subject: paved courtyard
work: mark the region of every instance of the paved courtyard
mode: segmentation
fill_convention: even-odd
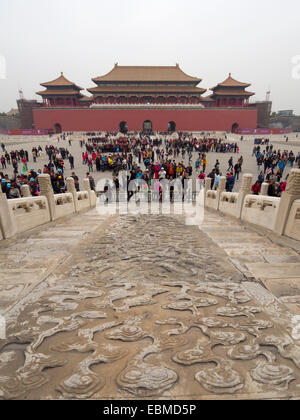
[[[80,187],[83,188],[82,181],[88,171],[87,165],[83,165],[81,155],[85,148],[80,148],[79,142],[79,138],[85,138],[76,135],[70,147],[67,141],[58,141],[55,135],[49,141],[41,140],[35,140],[33,136],[26,136],[26,143],[22,144],[11,144],[7,143],[7,151],[23,148],[28,150],[30,159],[29,168],[33,167],[35,170],[42,169],[48,162],[44,153],[42,159],[38,158],[37,163],[33,163],[31,151],[34,146],[38,148],[39,144],[44,149],[46,145],[54,144],[54,146],[67,148],[73,155],[75,159],[75,167],[74,171],[80,180]],[[252,173],[255,181],[258,174],[255,156],[252,158],[252,152],[254,145],[254,136],[245,136],[243,141],[240,141],[240,136],[229,134],[227,140],[237,142],[240,149],[240,154],[222,153],[208,153],[207,158],[208,161],[207,174],[213,169],[217,159],[220,161],[220,169],[225,176],[228,168],[228,159],[233,156],[235,164],[240,156],[244,157],[243,173]],[[286,143],[283,136],[270,136],[270,141],[274,146],[274,150],[292,150],[295,155],[300,151],[300,138],[296,137],[296,133],[289,135],[289,143]],[[112,179],[112,172],[106,172],[104,173],[96,172],[94,167],[93,176],[97,184],[98,179],[108,178]],[[66,178],[72,174],[69,163],[66,159],[65,164],[66,169],[65,174]],[[194,172],[192,178],[196,178],[195,166],[195,162],[198,156],[198,153],[193,153],[193,159],[192,164]],[[238,192],[241,181],[235,183],[234,191]],[[12,167],[8,165],[8,170],[2,170],[12,176]],[[219,138],[224,138],[224,134],[219,133],[215,136]],[[290,168],[286,168],[284,175],[285,177],[289,172]],[[19,165],[19,172],[22,172],[22,165]],[[188,157],[183,161],[188,165]],[[182,161],[181,156],[175,160]],[[143,170],[145,165],[141,164]]]
[[[115,215],[104,217],[93,210],[46,226],[0,245],[0,304],[7,323],[7,338],[0,340],[0,398],[5,399],[179,399],[245,399],[300,398],[300,346],[299,321],[300,309],[300,256],[295,241],[280,243],[262,233],[258,233],[231,219],[207,211],[202,226],[188,226],[183,215]]]

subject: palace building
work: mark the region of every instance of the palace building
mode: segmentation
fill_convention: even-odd
[[[213,94],[209,97],[214,101],[214,105],[218,107],[244,107],[248,107],[249,103],[249,98],[256,94],[254,93],[245,91],[245,89],[251,85],[246,83],[242,83],[237,81],[231,77],[231,73],[229,73],[229,77],[223,82],[212,88]]]
[[[60,77],[52,81],[40,84],[46,89],[36,93],[43,98],[43,105],[33,110],[35,129],[48,129],[56,132],[65,131],[134,131],[138,130],[151,131],[236,131],[240,128],[257,128],[257,109],[249,104],[249,98],[255,94],[246,90],[251,84],[239,82],[232,78],[230,73],[228,78],[211,89],[213,94],[203,96],[207,90],[199,86],[203,79],[190,76],[183,72],[177,63],[176,66],[120,66],[116,63],[114,67],[108,74],[91,79],[96,86],[86,89],[92,96],[82,95],[82,88],[75,83],[70,81],[61,73]]]
[[[71,82],[64,77],[62,72],[60,77],[50,82],[42,83],[40,84],[47,89],[36,93],[42,97],[44,106],[58,107],[63,106],[67,106],[71,107],[75,106],[79,106],[79,102],[84,96],[79,92],[84,89]]]
[[[93,95],[95,104],[125,104],[162,105],[166,104],[170,105],[175,104],[199,104],[201,101],[201,95],[207,91],[197,86],[202,80],[187,75],[180,69],[178,64],[174,67],[141,67],[119,66],[116,64],[112,71],[105,75],[92,80],[98,86],[87,90]]]

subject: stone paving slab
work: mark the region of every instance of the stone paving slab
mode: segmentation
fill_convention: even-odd
[[[242,256],[240,257],[248,256],[253,258],[252,262],[253,261],[257,261],[257,258],[262,257],[272,256],[276,257],[287,256],[297,256],[298,254],[293,250],[289,248],[285,248],[273,246],[267,247],[261,247],[257,246],[250,249],[249,247],[244,247],[240,249],[236,248],[224,248],[229,257],[237,257]]]
[[[234,266],[242,273],[247,277],[253,277],[252,273],[250,272],[243,261],[241,257],[237,258],[229,258],[229,259]],[[261,258],[263,257],[259,257],[257,258]]]
[[[67,230],[62,229],[60,230],[56,229],[52,229],[51,232],[51,239],[58,238],[69,238],[67,239],[74,237],[82,236],[88,233],[84,230],[71,230],[67,229]],[[49,232],[41,232],[40,234],[36,236],[36,239],[45,237],[49,237]]]
[[[245,231],[241,231],[239,228],[239,230],[233,231],[230,230],[230,236],[232,240],[252,240],[254,241],[263,239],[261,238],[263,237],[255,233],[250,233]],[[229,229],[227,228],[226,230],[222,231],[214,229],[215,230],[210,231],[210,237],[214,238],[218,240],[223,241],[224,239],[228,239],[228,233]]]
[[[292,263],[278,264],[270,263],[272,264],[262,263],[246,263],[247,268],[252,272],[255,277],[260,278],[289,278],[295,278],[299,277],[300,271],[300,263]]]
[[[82,222],[80,225],[76,224],[77,225],[72,224],[64,225],[64,227],[63,229],[66,233],[67,235],[67,232],[76,232],[80,231],[89,232],[95,230],[96,227],[89,224],[84,224],[83,226]],[[63,230],[59,227],[55,228],[52,228],[51,231],[54,232],[55,232]]]
[[[251,252],[253,248],[254,251],[258,249],[266,249],[264,248],[271,249],[269,248],[279,249],[278,245],[272,243],[267,239],[264,238],[259,240],[253,241],[249,240],[244,242],[245,241],[237,241],[236,238],[231,239],[229,236],[228,238],[222,241],[222,240],[217,239],[218,242],[222,248],[228,248],[232,249],[237,248],[242,248],[240,249],[246,248]]]
[[[285,265],[287,263],[296,263],[300,264],[300,257],[299,255],[295,253],[297,255],[270,255],[264,256],[265,261],[271,264],[281,263]]]
[[[261,280],[264,285],[273,295],[277,297],[280,303],[284,304],[291,313],[297,316],[300,316],[300,277],[296,278],[276,278],[268,279],[264,278]]]
[[[56,246],[56,248],[64,247],[64,249],[68,250],[72,249],[72,247],[76,245],[78,241],[78,236],[76,237],[70,237],[67,235],[63,237],[56,238],[51,235],[51,233],[47,234],[52,236],[50,238],[46,236],[44,238],[42,237],[37,237],[31,238],[28,242],[29,245],[34,246],[41,246],[41,249],[45,249],[54,250]]]
[[[299,277],[291,278],[286,278],[282,277],[278,278],[262,278],[262,282],[270,292],[279,298],[287,296],[299,296],[300,298],[300,275]]]

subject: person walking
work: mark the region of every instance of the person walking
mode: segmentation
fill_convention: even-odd
[[[88,163],[89,171],[92,172],[93,172],[93,162],[92,158],[88,158]]]
[[[89,181],[91,190],[96,191],[95,181],[93,177],[88,173],[86,173],[86,177]]]
[[[227,174],[226,187],[226,191],[228,192],[232,192],[234,187],[235,181],[235,177],[233,173],[233,170],[231,173]]]
[[[241,171],[241,166],[239,162],[235,164],[234,169],[236,181],[239,181],[239,175]]]
[[[228,172],[234,169],[233,166],[233,157],[231,157],[228,162],[229,166],[227,172]]]
[[[70,154],[68,160],[69,158],[70,168],[71,170],[74,169],[74,158],[72,154]]]
[[[71,177],[74,179],[74,183],[76,191],[79,192],[79,179],[77,175],[76,176],[75,171],[74,173],[73,171]]]

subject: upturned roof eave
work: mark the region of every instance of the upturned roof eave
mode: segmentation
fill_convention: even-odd
[[[164,89],[160,90],[155,90],[155,88],[152,90],[145,90],[139,89],[133,90],[127,89],[129,90],[118,90],[118,88],[117,87],[113,89],[109,90],[104,90],[99,87],[95,87],[87,89],[87,91],[93,94],[111,94],[109,93],[118,94],[173,94],[200,94],[200,95],[204,94],[207,90],[202,88],[194,88],[198,90],[191,91],[185,90],[180,91]]]
[[[144,69],[149,72],[151,69],[156,71],[160,70],[163,72],[169,71],[178,73],[178,81],[184,82],[183,81],[196,83],[198,84],[203,80],[188,75],[182,71],[178,64],[175,66],[120,66],[116,63],[113,69],[106,74],[105,75],[92,78],[92,81],[97,84],[101,82],[125,82],[129,83],[134,81],[145,82],[159,82],[159,78],[155,78],[151,80],[148,75],[145,79],[139,73]],[[172,76],[170,80],[166,77],[162,77],[162,82],[172,82],[176,81],[176,77]],[[133,77],[131,73],[136,71],[136,77]],[[129,69],[130,77],[127,76],[126,73]],[[124,75],[123,77],[121,76],[123,71]],[[116,76],[112,76],[115,72]]]

